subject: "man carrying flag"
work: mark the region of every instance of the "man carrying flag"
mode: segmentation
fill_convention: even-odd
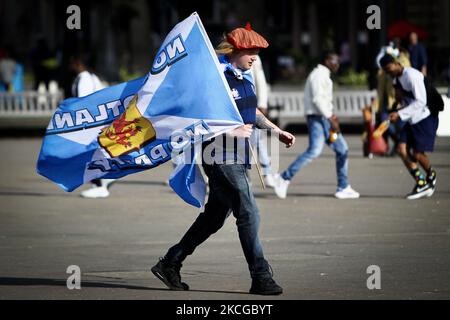
[[[251,102],[255,98],[250,96],[244,106],[238,110],[232,96],[225,73],[236,71],[235,79],[243,80],[242,71],[250,69],[253,59],[240,43],[250,44],[253,51],[268,45],[254,38],[256,32],[247,30],[251,36],[234,43],[235,47],[229,55],[229,66],[224,73],[198,15],[194,13],[176,26],[168,35],[162,45],[147,76],[102,90],[85,97],[63,101],[54,114],[48,126],[37,164],[37,172],[50,179],[67,191],[71,191],[83,184],[97,178],[112,179],[155,167],[182,153],[187,161],[179,163],[170,179],[170,185],[183,200],[198,207],[203,207],[205,195],[205,185],[196,163],[199,158],[198,146],[206,139],[210,139],[228,132],[235,137],[248,137],[251,133],[251,124],[256,123],[263,128],[274,128],[279,134],[280,140],[290,147],[296,139],[288,133],[280,130],[261,116],[255,116],[255,107]],[[213,165],[204,167],[210,179],[210,194],[205,210],[191,228],[207,226],[201,223],[207,211],[217,224],[208,226],[194,240],[187,237],[175,256],[165,258],[158,265],[160,270],[155,270],[171,289],[183,290],[189,288],[180,282],[179,271],[183,260],[198,245],[219,228],[231,209],[237,218],[240,237],[253,279],[251,292],[265,294],[280,294],[281,290],[272,279],[257,236],[258,214],[254,199],[245,180],[245,165]],[[235,90],[248,90],[248,84],[241,83]]]
[[[223,154],[215,159],[224,160],[224,163],[202,164],[209,181],[210,193],[205,208],[179,242],[170,248],[164,257],[152,268],[152,272],[172,290],[188,290],[189,286],[181,281],[180,270],[183,261],[202,243],[223,226],[226,219],[232,211],[235,217],[241,244],[249,269],[252,280],[250,293],[266,295],[277,295],[282,293],[282,288],[273,280],[270,266],[264,257],[262,248],[258,235],[258,228],[260,219],[258,209],[247,179],[246,170],[249,165],[248,153],[235,147],[233,153],[228,150],[222,150]],[[244,138],[245,143],[248,147],[248,139],[251,135],[253,124],[259,128],[273,130],[279,134],[279,139],[289,147],[295,143],[295,137],[289,133],[281,130],[267,119],[263,114],[257,111],[257,101],[250,71],[260,49],[268,46],[268,42],[247,24],[246,28],[238,28],[229,33],[219,45],[217,51],[225,76],[245,125],[237,128],[227,133],[228,137]]]

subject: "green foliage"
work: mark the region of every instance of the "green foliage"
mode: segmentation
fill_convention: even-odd
[[[338,83],[342,85],[353,86],[366,86],[368,83],[368,73],[367,71],[363,71],[359,73],[352,69],[347,70],[343,75],[338,77],[337,79]]]

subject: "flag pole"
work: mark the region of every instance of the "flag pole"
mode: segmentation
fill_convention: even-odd
[[[249,141],[249,146],[251,154],[252,154],[252,158],[253,158],[257,168],[258,176],[259,176],[262,187],[264,189],[266,188],[262,174],[260,166],[258,160],[258,158],[256,157],[251,144]]]

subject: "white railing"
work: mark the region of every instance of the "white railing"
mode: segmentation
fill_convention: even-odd
[[[62,90],[55,93],[39,93],[35,91],[23,91],[25,92],[11,93],[0,93],[0,118],[17,117],[44,117],[48,118],[51,117],[59,102],[63,100],[64,96]]]
[[[13,118],[20,119],[26,118],[41,119],[49,119],[58,105],[64,98],[63,92],[59,91],[55,93],[39,93],[35,91],[26,91],[18,93],[0,93],[0,124],[2,119],[9,119]],[[269,95],[269,116],[278,120],[280,127],[284,128],[289,124],[302,124],[306,122],[304,114],[303,97],[303,91],[272,91]],[[334,92],[334,103],[335,111],[341,123],[357,123],[362,121],[362,108],[370,104],[372,98],[376,96],[376,91],[360,90],[344,90]]]
[[[299,91],[281,92],[271,92],[269,96],[269,107],[270,105],[269,115],[273,118],[279,119],[278,120],[280,127],[284,128],[289,124],[305,123],[306,119],[304,115],[303,92]],[[362,91],[338,91],[333,93],[333,101],[335,114],[339,117],[341,123],[356,122],[362,120],[362,108],[371,104],[371,99],[376,97],[376,91]]]

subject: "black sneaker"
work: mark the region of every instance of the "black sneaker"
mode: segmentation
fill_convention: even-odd
[[[160,260],[155,266],[151,268],[152,273],[166,285],[169,289],[174,290],[182,291],[189,290],[189,286],[185,283],[181,281],[180,270],[182,265],[180,264],[176,265],[168,263],[161,258]]]
[[[268,295],[278,295],[282,293],[283,291],[282,287],[281,287],[274,281],[272,277],[261,277],[259,278],[253,278],[251,287],[249,291],[251,294]]]
[[[423,185],[416,184],[416,185],[412,191],[412,192],[407,195],[406,197],[408,200],[412,200],[417,199],[424,197],[430,197],[434,192],[434,188],[429,184],[427,183]]]
[[[435,170],[431,170],[431,173],[427,175],[427,183],[434,189],[436,185],[437,175]]]

